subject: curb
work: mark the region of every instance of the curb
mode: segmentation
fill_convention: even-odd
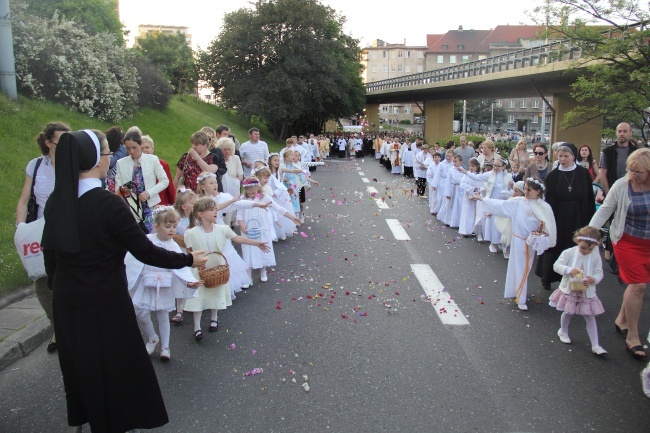
[[[35,294],[34,284],[30,284],[30,285],[19,289],[0,297],[0,310],[6,307],[9,305],[22,300],[30,296]]]
[[[26,357],[44,342],[51,338],[53,331],[52,327],[46,316],[43,316],[21,330],[10,335],[0,343],[0,371],[2,371],[20,359]]]

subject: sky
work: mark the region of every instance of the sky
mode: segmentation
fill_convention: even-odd
[[[381,39],[389,43],[405,43],[412,46],[426,46],[426,34],[443,34],[450,30],[456,30],[462,24],[463,29],[488,30],[498,25],[506,25],[534,24],[529,17],[532,10],[542,0],[494,0],[488,4],[485,0],[461,0],[436,2],[431,0],[364,1],[358,0],[320,0],[321,4],[329,6],[340,14],[346,17],[344,32],[360,40],[360,47],[368,46],[375,39]],[[120,0],[120,18],[132,35],[136,35],[138,25],[142,24],[187,26],[192,37],[193,47],[205,49],[219,32],[224,14],[243,8],[250,7],[251,0]]]

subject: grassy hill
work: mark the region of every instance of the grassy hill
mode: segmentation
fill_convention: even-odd
[[[41,155],[34,138],[49,121],[61,121],[70,125],[73,130],[92,128],[104,131],[114,125],[73,112],[58,104],[21,98],[17,101],[11,101],[0,93],[0,191],[2,191],[0,202],[0,295],[30,283],[17,255],[13,243],[15,228],[15,212],[18,199],[25,181],[25,167],[30,160]],[[251,127],[260,125],[248,125],[233,113],[189,97],[184,100],[174,96],[167,110],[161,112],[148,109],[143,110],[131,119],[120,122],[120,126],[125,130],[135,124],[154,139],[156,155],[169,162],[172,168],[180,156],[190,148],[189,136],[206,125],[214,128],[220,124],[227,124],[235,136],[242,142],[248,139],[247,130]],[[283,146],[271,138],[268,132],[262,128],[262,138],[269,143],[270,148],[278,150]]]

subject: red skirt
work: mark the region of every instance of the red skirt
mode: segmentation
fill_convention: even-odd
[[[631,236],[624,233],[621,239],[617,243],[613,244],[615,257],[619,267],[619,273],[622,280],[628,284],[637,284],[650,282],[650,240],[646,240]]]

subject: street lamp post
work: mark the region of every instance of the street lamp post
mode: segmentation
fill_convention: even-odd
[[[13,46],[12,28],[10,19],[9,0],[0,0],[0,90],[6,94],[11,100],[17,100],[17,91],[15,67],[15,62]]]

